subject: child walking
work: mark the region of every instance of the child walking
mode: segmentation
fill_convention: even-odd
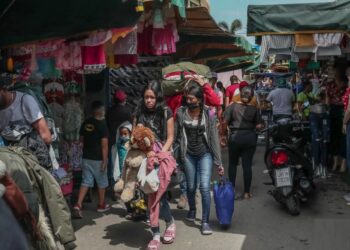
[[[106,172],[108,157],[108,129],[105,120],[105,107],[100,101],[96,101],[92,103],[91,109],[93,116],[84,122],[80,130],[81,141],[83,144],[83,158],[82,181],[77,202],[73,209],[73,216],[76,218],[82,218],[82,203],[88,191],[88,189],[94,187],[94,179],[98,186],[98,203],[97,212],[105,212],[110,209],[110,205],[106,204],[105,199],[105,193],[108,183],[107,170]]]

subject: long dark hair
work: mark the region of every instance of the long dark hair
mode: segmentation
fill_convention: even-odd
[[[157,115],[163,116],[163,112],[164,108],[163,108],[165,105],[164,98],[160,83],[158,81],[152,80],[154,81],[150,81],[143,90],[142,93],[142,98],[141,102],[139,106],[139,112],[149,112],[150,110],[146,107],[145,103],[144,96],[147,90],[151,90],[154,94],[156,97],[156,102],[155,111]]]
[[[198,120],[197,133],[199,136],[200,132],[200,126],[201,126],[204,109],[204,93],[202,88],[198,83],[194,81],[190,81],[187,88],[186,89],[186,95],[192,95],[196,97],[196,98],[200,100],[200,104],[199,105],[200,111]]]
[[[221,90],[220,91],[224,92],[223,93],[224,95],[226,91],[224,87],[222,82],[220,81],[218,81],[217,84],[217,88]]]

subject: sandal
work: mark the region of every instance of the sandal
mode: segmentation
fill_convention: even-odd
[[[176,236],[176,227],[175,223],[172,223],[165,231],[163,237],[163,243],[165,244],[169,244],[173,243]]]
[[[253,197],[254,196],[250,193],[245,193],[244,195],[244,199],[249,199]]]
[[[160,241],[158,240],[151,240],[148,245],[147,248],[147,250],[159,250],[160,248]]]
[[[133,220],[134,218],[133,214],[132,213],[128,213],[125,217],[126,220]]]

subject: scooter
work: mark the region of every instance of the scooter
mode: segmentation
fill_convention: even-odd
[[[311,158],[311,147],[306,138],[305,137],[306,124],[298,120],[297,121],[285,118],[276,122],[261,132],[268,130],[271,137],[267,139],[272,141],[270,147],[266,150],[265,157],[265,163],[267,168],[266,172],[270,175],[274,189],[268,192],[275,198],[275,200],[285,206],[291,215],[299,215],[301,208],[301,202],[305,202],[308,200],[308,196],[315,190],[315,186],[313,180],[314,175]]]

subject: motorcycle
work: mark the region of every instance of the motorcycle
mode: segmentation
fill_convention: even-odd
[[[273,199],[285,206],[291,215],[299,215],[301,208],[301,202],[306,202],[310,194],[314,192],[315,188],[313,180],[314,173],[311,158],[311,145],[305,137],[305,131],[307,131],[307,124],[297,120],[292,120],[289,118],[284,118],[277,121],[261,132],[266,132],[267,130],[271,138],[267,138],[270,142],[270,147],[266,150],[264,160],[269,174],[271,178],[274,189],[268,192],[275,198]]]

